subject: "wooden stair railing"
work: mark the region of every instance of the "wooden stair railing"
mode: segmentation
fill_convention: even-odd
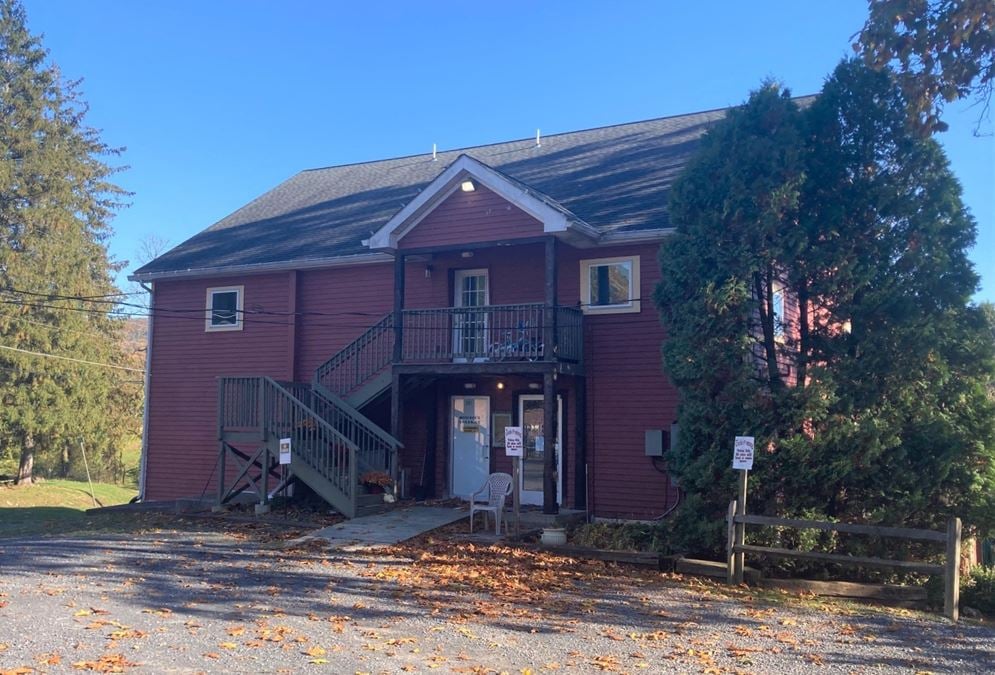
[[[387,371],[392,362],[394,341],[394,320],[392,314],[388,314],[343,348],[315,370],[312,384],[319,385],[327,392],[334,396],[360,404],[366,401],[357,401],[353,396],[378,375]]]
[[[271,378],[263,377],[225,377],[219,379],[219,438],[222,442],[222,458],[227,451],[228,439],[241,439],[261,443],[267,453],[277,453],[280,439],[291,438],[291,472],[347,517],[355,517],[357,506],[359,471],[367,463],[360,458],[358,445],[286,388]],[[224,495],[225,469],[221,465],[219,495]]]
[[[360,465],[363,471],[370,470],[383,471],[394,477],[399,449],[403,446],[401,442],[347,403],[320,384],[280,383],[340,433],[355,443]]]

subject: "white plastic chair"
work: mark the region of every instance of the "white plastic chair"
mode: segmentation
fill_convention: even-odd
[[[512,492],[512,476],[506,473],[492,473],[478,491],[469,496],[470,509],[470,530],[472,534],[475,513],[479,511],[485,513],[485,528],[486,526],[486,512],[494,512],[495,520],[495,535],[500,536],[501,523],[506,499]],[[486,501],[478,501],[478,496],[486,497]]]

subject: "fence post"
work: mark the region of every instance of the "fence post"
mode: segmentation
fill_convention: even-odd
[[[747,470],[739,470],[739,480],[736,515],[746,516],[746,508]],[[734,552],[734,582],[741,585],[744,581],[745,554],[741,552]],[[745,523],[735,523],[735,539],[734,544],[742,547],[745,543]]]
[[[947,529],[946,554],[944,579],[945,585],[945,594],[944,613],[947,618],[955,622],[959,619],[959,579],[961,536],[961,520],[955,517],[948,520]]]
[[[737,500],[732,500],[729,505],[727,516],[727,582],[732,585],[735,579],[734,554],[733,554],[735,526],[734,519],[737,507]]]

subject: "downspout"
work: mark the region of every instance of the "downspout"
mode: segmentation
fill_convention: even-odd
[[[151,287],[140,282],[141,287],[149,293],[149,304],[147,320],[147,334],[146,359],[144,377],[144,393],[142,431],[142,443],[140,456],[138,501],[144,501],[146,494],[146,482],[149,435],[150,389],[152,347],[153,343],[154,293],[154,281]]]

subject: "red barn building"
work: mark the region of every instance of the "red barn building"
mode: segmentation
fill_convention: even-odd
[[[597,517],[651,519],[672,510],[680,496],[659,454],[676,416],[678,396],[661,367],[660,348],[666,336],[651,298],[659,276],[658,245],[673,227],[667,216],[668,188],[693,152],[702,133],[725,112],[713,111],[438,153],[304,171],[133,273],[133,278],[151,285],[153,308],[141,492],[145,501],[208,496],[226,501],[245,488],[262,495],[278,487],[279,439],[290,438],[290,473],[350,517],[373,509],[358,481],[366,471],[383,471],[401,479],[408,494],[437,498],[472,493],[490,472],[509,470],[502,439],[505,425],[524,427],[525,445],[521,486],[524,503],[585,509]]]

